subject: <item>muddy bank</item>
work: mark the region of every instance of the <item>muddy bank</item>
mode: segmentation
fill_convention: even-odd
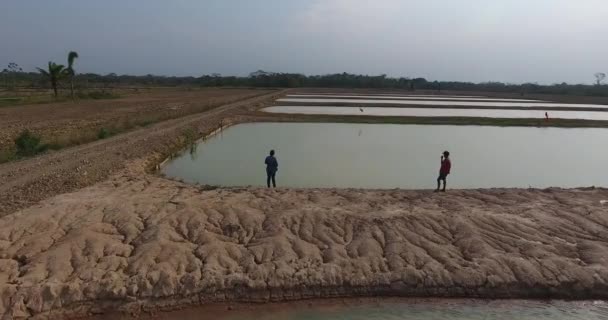
[[[347,296],[422,296],[443,297],[608,299],[608,203],[608,189],[567,190],[508,189],[453,191],[446,194],[435,194],[429,191],[373,190],[224,189],[206,190],[145,174],[142,164],[130,164],[130,170],[113,176],[108,180],[78,191],[53,197],[26,209],[0,218],[0,313],[8,317],[84,315],[118,310],[129,314],[223,301],[261,302]]]

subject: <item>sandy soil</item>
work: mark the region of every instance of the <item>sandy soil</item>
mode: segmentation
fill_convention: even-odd
[[[129,95],[123,98],[42,104],[25,105],[0,108],[0,150],[9,148],[13,144],[13,140],[22,130],[27,129],[41,136],[44,142],[57,143],[67,143],[84,135],[96,135],[101,128],[123,127],[169,119],[204,111],[223,105],[270,92],[270,90],[240,89],[196,89],[191,91],[172,89],[168,89]]]
[[[265,189],[229,189],[207,190],[145,174],[142,165],[131,164],[128,170],[94,186],[48,199],[39,204],[0,219],[0,313],[13,317],[79,315],[118,310],[130,313],[217,301],[274,301],[316,297],[370,295],[460,297],[608,298],[608,208],[602,200],[608,199],[608,190],[525,190],[509,189],[454,191],[439,195],[428,191],[323,190]]]

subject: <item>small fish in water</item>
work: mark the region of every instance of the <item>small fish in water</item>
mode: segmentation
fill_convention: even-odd
[[[359,107],[360,111],[363,112],[363,108],[361,107]]]

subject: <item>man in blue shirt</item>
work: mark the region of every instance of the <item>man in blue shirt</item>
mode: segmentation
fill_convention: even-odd
[[[278,170],[278,162],[276,158],[274,157],[275,151],[271,149],[269,157],[268,155],[265,160],[267,176],[267,185],[269,189],[271,186],[270,184],[272,180],[272,183],[273,187],[276,188],[276,183],[275,179],[276,173]]]

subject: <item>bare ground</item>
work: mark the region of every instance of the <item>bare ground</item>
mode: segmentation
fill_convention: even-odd
[[[0,165],[0,314],[5,318],[83,316],[110,311],[133,313],[226,301],[263,302],[339,296],[423,296],[444,297],[591,298],[608,299],[608,189],[541,190],[526,189],[466,190],[437,194],[424,191],[385,190],[281,189],[274,192],[263,189],[227,189],[207,190],[154,176],[146,169],[183,145],[183,131],[190,129],[203,136],[223,123],[254,120],[255,110],[271,103],[281,92],[232,103],[204,113],[171,120],[107,139],[22,161]]]
[[[95,139],[98,132],[101,128],[120,131],[134,127],[206,111],[219,106],[271,92],[271,90],[239,89],[198,89],[190,90],[167,89],[130,95],[117,99],[91,100],[82,100],[54,103],[24,105],[0,108],[0,151],[11,147],[14,139],[22,130],[27,129],[40,136],[44,143],[68,145],[78,144],[79,140],[87,142]]]
[[[608,190],[528,190],[508,189],[453,191],[446,194],[435,194],[429,191],[375,190],[220,189],[207,190],[145,174],[142,166],[133,163],[130,169],[94,186],[48,199],[39,204],[0,219],[0,312],[9,317],[84,315],[118,310],[131,313],[223,301],[276,301],[318,297],[367,295],[506,298],[608,298],[608,208],[602,200],[608,199]]]
[[[34,204],[41,200],[57,194],[72,191],[105,179],[112,174],[124,168],[128,160],[143,158],[153,163],[184,146],[184,132],[191,131],[197,136],[202,136],[218,128],[221,124],[226,125],[235,117],[242,113],[268,105],[283,93],[279,91],[221,106],[206,112],[166,121],[109,138],[24,160],[0,164],[0,216]]]

